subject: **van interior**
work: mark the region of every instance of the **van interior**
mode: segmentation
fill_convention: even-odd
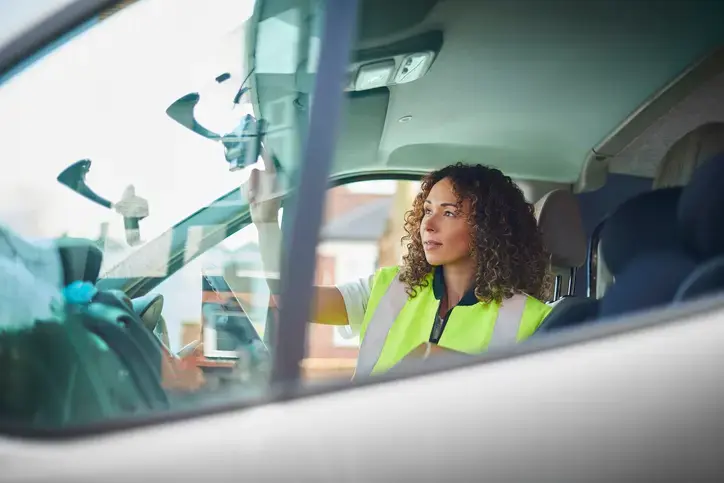
[[[415,0],[403,4],[366,0],[362,4],[357,41],[349,68],[344,123],[340,133],[331,176],[366,173],[423,173],[458,161],[483,163],[498,168],[516,180],[535,207],[552,259],[556,282],[550,302],[557,305],[539,331],[543,333],[686,300],[719,289],[718,257],[724,254],[714,213],[720,201],[715,181],[721,169],[715,159],[724,152],[724,33],[717,24],[724,7],[716,2],[604,2],[534,1],[482,2]],[[280,94],[280,83],[259,73],[256,78],[259,107]],[[300,85],[284,87],[299,93]]]
[[[480,163],[498,168],[517,182],[535,208],[556,280],[548,302],[555,307],[532,339],[550,339],[565,331],[584,329],[593,324],[613,323],[637,312],[668,309],[702,297],[715,297],[724,287],[724,230],[719,211],[724,205],[724,63],[724,3],[701,0],[631,1],[506,0],[502,1],[427,0],[387,1],[361,0],[359,22],[347,72],[343,107],[329,183],[342,184],[353,179],[415,179],[427,172],[455,162]],[[135,347],[113,346],[124,356],[106,363],[114,374],[131,365],[133,374],[145,373],[131,354],[156,367],[162,363],[139,354],[154,344],[168,345],[167,335],[158,333],[160,311],[154,311],[153,289],[184,266],[185,229],[207,216],[229,236],[249,224],[248,216],[221,206],[229,193],[219,193],[219,198],[170,229],[176,234],[166,277],[120,277],[112,271],[100,277],[102,254],[90,241],[62,240],[60,250],[67,281],[87,280],[105,291],[121,290],[106,301],[117,310],[128,310],[148,331],[133,323]],[[255,72],[251,77],[251,101],[257,118],[273,118],[270,106],[280,99],[293,98],[298,122],[303,124],[313,110],[314,73]],[[127,416],[137,410],[136,397],[153,410],[168,408],[175,395],[159,389],[157,376],[118,380],[119,413]],[[59,414],[47,404],[28,404],[41,390],[33,386],[25,393],[2,398],[3,420],[25,420],[50,424]],[[298,2],[287,0],[258,0],[265,7],[248,21],[257,35],[250,40],[248,56],[261,56],[259,44],[268,41],[262,26],[266,20],[285,21],[284,14]],[[81,405],[70,421],[92,421],[104,414],[101,405]],[[42,327],[36,337],[48,348],[57,328]],[[18,381],[0,377],[0,394],[10,394]],[[73,396],[86,401],[95,387],[90,380]],[[99,323],[91,331],[112,339],[115,332]],[[0,350],[0,364],[14,364],[9,352]],[[219,240],[215,232],[204,242],[207,249]],[[193,406],[202,398],[197,394],[180,406]],[[24,371],[37,374],[31,360],[25,360]],[[2,340],[7,347],[18,342],[11,337]],[[47,411],[45,419],[27,408]]]

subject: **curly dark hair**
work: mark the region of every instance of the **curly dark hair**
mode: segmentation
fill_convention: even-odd
[[[471,226],[472,251],[478,264],[475,280],[475,294],[480,301],[486,303],[495,302],[499,303],[517,293],[524,292],[543,301],[548,296],[551,283],[548,254],[545,249],[532,204],[528,203],[519,187],[499,170],[478,164],[472,165],[457,163],[433,172],[423,178],[420,192],[415,198],[412,209],[405,214],[405,230],[407,234],[402,239],[403,243],[407,242],[407,251],[400,272],[400,280],[406,285],[408,296],[415,297],[417,289],[427,285],[426,278],[432,271],[432,267],[426,260],[420,233],[420,228],[424,213],[424,203],[432,187],[441,180],[448,178],[452,183],[454,191],[459,200],[471,200],[471,210],[468,221]]]

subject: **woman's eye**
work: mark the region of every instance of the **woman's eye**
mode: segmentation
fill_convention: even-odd
[[[455,213],[447,211],[445,212],[445,216],[455,217]]]
[[[431,210],[429,209],[425,209],[424,212],[425,215],[427,215],[431,214]]]

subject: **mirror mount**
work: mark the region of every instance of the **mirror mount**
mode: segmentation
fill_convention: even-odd
[[[264,119],[257,119],[253,116],[248,114],[242,117],[237,127],[230,133],[221,135],[208,129],[196,120],[195,109],[200,100],[200,95],[194,92],[186,95],[173,102],[165,111],[168,116],[182,126],[198,135],[215,142],[219,142],[223,145],[225,158],[231,172],[238,171],[256,163],[262,151],[262,144],[268,129],[268,122]],[[242,84],[234,98],[233,102],[236,106],[244,94],[250,90]],[[282,170],[276,157],[271,155],[278,173]],[[215,79],[220,83],[228,79],[225,73]]]

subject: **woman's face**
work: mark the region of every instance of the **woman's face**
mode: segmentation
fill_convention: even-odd
[[[449,179],[445,178],[436,183],[430,191],[423,207],[424,215],[420,227],[420,233],[426,258],[429,264],[434,266],[456,264],[470,259],[471,235],[468,219],[471,207],[469,200],[459,201],[453,190],[453,184]]]

